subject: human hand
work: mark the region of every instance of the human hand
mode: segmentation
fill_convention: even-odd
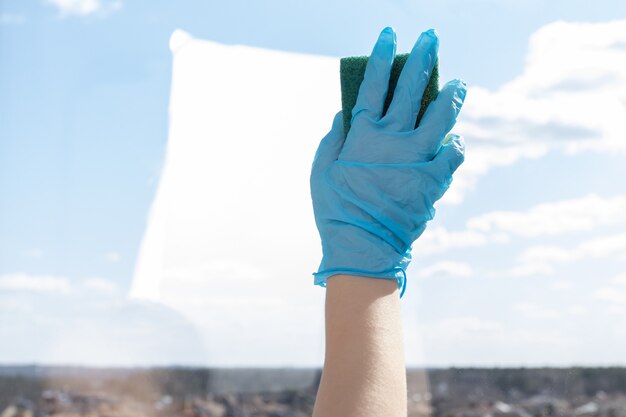
[[[390,73],[396,50],[396,35],[389,26],[381,32],[368,61],[352,116],[351,127],[346,136],[343,131],[341,111],[336,114],[330,132],[323,138],[315,155],[310,176],[310,185],[316,224],[322,241],[323,258],[314,279],[314,284],[326,287],[326,280],[337,273],[377,278],[397,279],[403,295],[406,287],[406,269],[411,261],[411,244],[424,232],[427,222],[435,216],[434,202],[441,198],[452,182],[452,175],[464,160],[464,142],[461,136],[448,133],[453,127],[466,95],[466,83],[461,80],[452,80],[445,84],[434,101],[429,104],[418,126],[414,128],[425,87],[428,83],[438,53],[438,36],[432,29],[421,34],[403,68],[387,112],[383,115],[383,107],[387,93]]]

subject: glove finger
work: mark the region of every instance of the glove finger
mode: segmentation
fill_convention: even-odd
[[[337,159],[343,145],[345,135],[343,129],[343,118],[342,111],[338,111],[334,117],[331,129],[321,141],[315,154],[314,159],[312,164],[311,175],[312,176],[323,170],[331,163]]]
[[[371,54],[367,62],[363,80],[360,85],[355,105],[352,110],[352,120],[361,113],[374,120],[379,120],[382,115],[384,104],[387,94],[391,70],[395,55],[396,49],[396,34],[392,27],[386,27],[380,34]]]
[[[454,134],[448,134],[440,150],[432,161],[433,166],[436,177],[441,179],[447,183],[451,180],[451,176],[464,161],[465,149],[465,143],[462,136]]]
[[[452,80],[446,83],[433,102],[429,104],[415,132],[411,139],[415,144],[419,158],[425,160],[431,160],[438,151],[446,134],[453,128],[464,101],[466,94],[466,84],[461,80]]]
[[[423,93],[429,81],[437,57],[439,42],[437,34],[434,28],[422,33],[416,42],[399,76],[392,100],[386,114],[381,120],[392,130],[401,131],[411,130],[414,128],[421,105]]]

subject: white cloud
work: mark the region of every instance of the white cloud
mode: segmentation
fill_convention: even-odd
[[[581,316],[585,315],[588,311],[585,307],[579,306],[573,306],[567,309],[567,313],[573,316]]]
[[[489,212],[470,218],[466,223],[465,229],[458,231],[451,231],[443,227],[428,228],[413,246],[415,254],[423,255],[451,251],[462,248],[482,246],[495,243],[505,243],[516,237],[528,238],[550,236],[575,232],[592,231],[601,226],[626,224],[626,196],[602,197],[592,194],[577,198],[538,204],[525,211],[503,210]],[[593,238],[571,249],[553,245],[535,245],[526,249],[519,258],[519,264],[511,266],[505,270],[488,272],[487,275],[493,277],[527,277],[541,275],[553,275],[555,271],[554,264],[572,262],[587,258],[597,259],[612,256],[624,258],[626,251],[626,234]],[[561,287],[553,289],[565,289],[562,283]]]
[[[468,156],[455,175],[455,185],[443,196],[442,202],[459,203],[465,193],[481,176],[494,167],[509,165],[523,158],[538,158],[553,150],[559,150],[567,154],[588,151],[626,153],[626,143],[623,139],[622,120],[626,119],[626,56],[615,44],[626,42],[626,19],[602,23],[579,23],[558,21],[544,26],[531,35],[525,61],[525,67],[519,76],[493,91],[477,86],[470,86],[464,106],[454,131],[464,136],[468,145]]]
[[[626,196],[602,197],[595,194],[590,194],[582,197],[566,200],[542,203],[534,206],[525,211],[505,210],[492,211],[470,218],[466,223],[465,229],[460,231],[452,231],[440,226],[427,229],[413,245],[416,253],[425,254],[442,252],[450,249],[481,246],[491,243],[506,243],[513,237],[536,237],[556,235],[565,233],[595,230],[599,226],[626,224]],[[528,275],[538,272],[547,274],[551,273],[549,266],[542,262],[520,267],[512,275]]]
[[[100,0],[47,0],[47,2],[57,7],[62,14],[68,14],[87,15],[95,12],[99,10],[102,6]]]
[[[464,278],[473,276],[473,269],[469,264],[460,262],[448,261],[443,261],[432,265],[421,268],[417,274],[419,276],[423,278],[434,277],[459,277]]]
[[[120,261],[121,260],[121,256],[118,252],[112,251],[109,252],[105,254],[105,258],[108,262],[112,263],[116,263]]]
[[[548,319],[557,318],[561,316],[562,314],[556,310],[550,309],[536,304],[524,302],[515,304],[512,308],[516,311],[522,314],[524,317],[536,319]]]
[[[493,277],[512,277],[516,278],[521,277],[525,277],[541,275],[552,275],[554,272],[554,268],[544,262],[528,262],[523,264],[519,265],[512,266],[508,269],[504,271],[492,272],[489,275]]]
[[[452,205],[462,203],[465,197],[465,193],[473,188],[480,177],[482,177],[494,168],[511,165],[524,158],[535,159],[542,157],[548,152],[548,148],[544,145],[528,144],[522,147],[514,148],[506,148],[494,146],[479,145],[472,142],[471,134],[466,134],[464,130],[463,125],[459,123],[455,126],[454,131],[463,136],[467,145],[466,157],[463,163],[454,174],[453,181],[451,186],[437,204],[448,204]],[[472,91],[468,91],[468,101]],[[459,116],[460,121],[463,116]]]
[[[25,23],[26,19],[24,15],[16,14],[4,13],[0,13],[0,25],[4,25],[21,24]]]
[[[18,291],[31,294],[40,293],[47,293],[51,295],[67,295],[72,294],[76,295],[85,294],[88,292],[107,293],[113,293],[118,292],[119,288],[114,282],[108,279],[97,277],[88,277],[82,280],[77,284],[73,284],[68,278],[64,277],[49,275],[34,275],[23,273],[14,273],[10,274],[0,275],[0,290]]]
[[[22,256],[28,258],[40,258],[43,256],[43,252],[41,249],[37,248],[33,248],[31,249],[25,250],[22,252]]]
[[[551,263],[562,263],[576,260],[580,251],[566,249],[561,247],[550,245],[535,245],[525,250],[520,257],[520,260],[524,263],[534,263],[532,262],[543,263],[547,265]]]
[[[57,8],[61,16],[75,15],[80,16],[84,16],[98,13],[105,14],[119,10],[123,4],[121,0],[112,0],[108,1],[98,0],[44,0],[48,3],[51,4]]]
[[[539,237],[594,230],[601,226],[626,224],[626,196],[603,197],[593,194],[578,198],[539,204],[526,211],[493,211],[468,219],[465,229],[458,231],[451,231],[443,227],[428,228],[413,246],[415,254],[425,255],[463,248],[482,246],[494,243],[505,243],[516,237]],[[520,263],[505,271],[491,272],[487,275],[500,277],[504,276],[519,277],[555,274],[554,264],[572,262],[584,259],[598,259],[612,256],[617,259],[626,259],[626,233],[592,238],[573,248],[569,248],[553,245],[535,245],[526,249],[519,258]]]
[[[178,313],[162,305],[134,300],[128,300],[118,293],[92,291],[88,293],[76,292],[62,296],[49,293],[12,294],[8,301],[3,299],[0,303],[0,340],[11,340],[10,344],[0,342],[0,357],[6,363],[42,363],[47,365],[108,366],[159,366],[177,364],[191,366],[205,363],[208,357],[195,328]]]
[[[615,284],[622,285],[626,285],[626,273],[621,273],[614,277],[613,277],[611,281]]]
[[[626,315],[626,308],[618,305],[612,304],[607,311],[608,314],[621,316]]]
[[[50,365],[141,366],[156,366],[177,364],[190,366],[206,363],[209,357],[195,327],[178,312],[156,303],[128,299],[112,281],[97,277],[89,277],[72,284],[68,278],[49,275],[29,275],[25,273],[0,275],[0,341],[12,340],[12,343],[0,343],[0,357],[6,363],[42,363]]]
[[[82,280],[81,284],[85,289],[92,290],[103,293],[112,293],[118,291],[118,287],[115,283],[108,279],[96,277],[89,277]]]
[[[541,321],[533,320],[514,325],[507,320],[497,321],[470,316],[464,317],[453,317],[425,323],[421,326],[423,342],[424,362],[432,366],[502,366],[506,364],[510,366],[540,366],[546,363],[557,364],[566,364],[574,362],[571,347],[575,345],[580,335],[569,334],[561,328],[555,329],[552,321]]]
[[[6,290],[23,291],[49,292],[58,293],[69,293],[71,290],[71,286],[69,282],[66,278],[48,275],[30,275],[23,273],[14,273],[0,276],[0,289]]]
[[[626,292],[622,289],[618,289],[610,287],[602,287],[593,292],[593,298],[604,301],[607,301],[618,304],[626,304]]]
[[[504,233],[517,236],[530,237],[554,235],[574,231],[586,231],[593,230],[599,226],[621,224],[626,223],[626,196],[618,196],[610,198],[603,198],[594,194],[574,199],[539,204],[526,211],[493,211],[474,217],[467,222],[467,228],[478,232],[489,233]]]
[[[572,282],[567,280],[560,280],[558,281],[557,281],[552,284],[552,288],[556,290],[568,290],[572,288]]]
[[[588,240],[570,249],[549,245],[539,245],[533,246],[525,250],[520,257],[521,263],[544,263],[547,265],[558,263],[573,262],[583,259],[599,259],[623,255],[626,251],[626,233],[598,237]]]
[[[420,237],[414,243],[412,252],[418,254],[428,254],[442,252],[451,249],[486,245],[489,240],[485,234],[471,230],[457,231],[450,231],[442,226],[437,227],[428,227]]]
[[[502,324],[492,320],[487,320],[471,316],[465,317],[454,317],[440,320],[427,326],[430,328],[442,333],[446,333],[457,337],[461,334],[466,333],[485,333],[496,332],[502,329]]]

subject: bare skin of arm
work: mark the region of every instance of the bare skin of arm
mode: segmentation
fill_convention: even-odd
[[[334,275],[327,280],[325,307],[325,322],[326,344],[324,366],[312,417],[407,417],[407,389],[399,291],[396,279],[371,278],[348,275]]]

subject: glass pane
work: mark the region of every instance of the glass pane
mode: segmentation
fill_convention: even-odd
[[[0,1],[0,417],[71,415],[226,416],[322,416],[322,376],[338,375],[350,382],[338,384],[336,410],[377,414],[355,399],[359,392],[373,404],[384,404],[384,380],[353,375],[328,358],[334,355],[326,320],[329,289],[315,284],[313,274],[333,246],[367,263],[372,253],[397,251],[392,238],[405,239],[399,218],[417,221],[409,205],[397,212],[387,194],[381,208],[346,199],[340,204],[349,219],[325,219],[349,226],[349,236],[368,236],[368,248],[340,247],[341,235],[332,237],[324,255],[313,206],[323,203],[311,193],[311,171],[316,153],[345,99],[340,77],[340,58],[369,56],[382,29],[392,25],[397,36],[396,54],[410,53],[422,31],[437,28],[439,103],[448,80],[467,80],[467,97],[451,131],[465,137],[465,159],[443,197],[434,204],[436,215],[412,244],[405,291],[399,303],[404,357],[399,383],[406,383],[407,416],[626,417],[626,206],[624,121],[626,117],[626,24],[626,5],[606,0],[589,4],[488,1],[415,3],[402,0],[367,4],[360,2],[133,2],[126,0]],[[395,156],[390,151],[398,139],[437,138],[437,153],[447,130],[436,112],[450,112],[460,101],[427,107],[414,136],[376,120],[362,132],[361,155],[381,163],[427,166],[431,161],[413,149]],[[362,344],[348,358],[356,370],[392,371],[393,355],[377,352],[379,364],[358,361],[370,345]],[[356,313],[368,314],[402,291],[394,288]],[[388,340],[371,330],[387,327],[370,322],[369,342],[380,347]],[[398,196],[411,193],[411,183],[395,179]],[[366,136],[391,143],[376,152]],[[421,55],[405,64],[419,74]],[[375,189],[372,177],[354,195]],[[351,343],[349,332],[332,339]],[[360,326],[358,314],[345,323]],[[348,163],[374,164],[370,161],[346,159]]]

